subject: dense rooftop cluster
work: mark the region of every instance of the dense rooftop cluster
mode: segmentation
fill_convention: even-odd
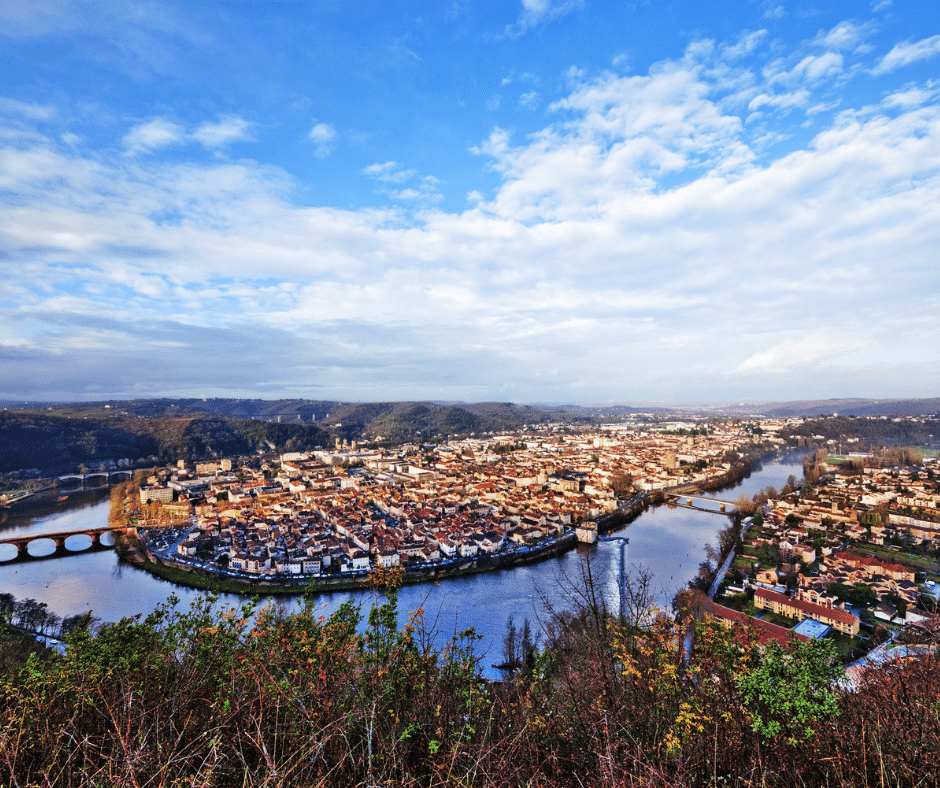
[[[524,551],[616,510],[619,499],[685,484],[706,484],[726,475],[754,439],[749,426],[730,422],[699,430],[690,425],[672,424],[656,430],[614,425],[581,435],[509,434],[467,439],[433,446],[406,445],[394,450],[365,450],[349,444],[330,450],[198,463],[155,474],[139,492],[146,519],[168,518],[193,524],[179,541],[149,531],[150,548],[176,552],[176,557],[253,575],[280,576],[367,572],[374,566],[433,565],[507,551]]]

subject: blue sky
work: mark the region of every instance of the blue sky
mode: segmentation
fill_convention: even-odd
[[[0,21],[0,399],[89,399],[180,395],[545,402],[768,400],[835,397],[929,397],[940,392],[940,16],[935,2],[598,2],[590,0],[525,0],[521,2],[113,2],[109,0],[2,0]]]

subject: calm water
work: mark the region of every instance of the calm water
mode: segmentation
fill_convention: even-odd
[[[761,469],[750,476],[742,479],[734,485],[717,492],[704,493],[702,497],[716,497],[723,500],[733,501],[743,494],[751,497],[766,486],[772,486],[778,491],[785,486],[788,476],[792,474],[799,480],[803,479],[802,454],[787,457],[780,461],[765,463]]]
[[[501,641],[510,615],[519,623],[526,617],[534,624],[546,615],[543,598],[556,608],[572,607],[565,578],[578,579],[583,559],[592,559],[595,575],[609,592],[614,606],[619,560],[619,542],[601,543],[532,565],[429,584],[403,587],[398,597],[404,625],[408,611],[423,608],[426,622],[433,624],[441,644],[453,633],[472,627],[483,636],[479,647],[487,651],[486,663],[501,662]],[[185,605],[201,593],[166,582],[119,560],[113,550],[28,563],[0,564],[0,591],[46,603],[51,611],[62,617],[92,610],[95,616],[107,621],[149,612],[174,592]],[[653,577],[653,590],[660,606],[668,607],[673,595],[693,577],[703,559],[705,543],[717,544],[716,533],[727,525],[729,519],[719,515],[663,506],[647,511],[618,533],[628,537],[627,562],[628,572],[649,571]],[[0,531],[4,536],[25,533],[45,533],[107,524],[108,496],[106,491],[75,493],[66,503],[57,503],[54,498],[29,505],[19,504],[0,514]],[[767,485],[782,486],[789,474],[802,474],[801,464],[773,462],[719,497],[732,500],[743,492],[749,495]],[[339,592],[320,595],[316,602],[327,615],[347,600],[358,600],[366,609],[373,599],[372,592]],[[31,545],[34,556],[53,552],[51,540]],[[90,544],[88,537],[76,537],[67,544],[72,550]],[[238,595],[224,595],[221,601],[236,605],[243,601]]]

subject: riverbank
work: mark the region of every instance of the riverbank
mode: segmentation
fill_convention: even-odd
[[[144,548],[145,555],[128,556],[128,561],[160,578],[185,586],[222,593],[280,595],[316,594],[321,592],[356,591],[373,588],[372,571],[342,574],[270,579],[249,577],[236,577],[217,571],[156,556]],[[486,555],[478,558],[457,560],[437,565],[405,569],[400,578],[403,585],[429,583],[536,563],[565,553],[578,543],[574,531],[568,531],[558,537],[550,539],[544,543],[508,553]]]

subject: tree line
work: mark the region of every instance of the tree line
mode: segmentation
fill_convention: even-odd
[[[38,602],[31,598],[19,600],[9,593],[0,593],[0,622],[20,628],[29,632],[59,639],[63,639],[79,629],[86,629],[98,623],[99,619],[92,616],[91,612],[61,617],[49,609],[47,604]]]

